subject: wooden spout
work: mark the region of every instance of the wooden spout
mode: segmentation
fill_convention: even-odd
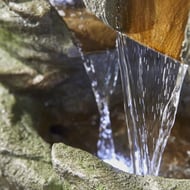
[[[184,38],[184,33],[187,22],[188,16],[190,9],[190,0],[94,0],[84,0],[85,3],[88,9],[94,13],[107,24],[114,28],[119,30],[125,33],[130,37],[135,40],[160,52],[168,55],[176,59],[180,59],[181,46]],[[98,7],[103,4],[104,5],[103,9]]]

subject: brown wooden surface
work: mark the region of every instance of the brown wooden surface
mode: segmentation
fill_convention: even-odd
[[[132,38],[158,51],[168,55],[174,58],[179,59],[179,57],[181,49],[182,42],[184,38],[184,33],[187,21],[188,15],[189,10],[190,12],[190,0],[154,0],[154,7],[152,12],[153,16],[148,15],[147,19],[148,18],[151,19],[148,23],[152,22],[153,17],[154,19],[153,26],[150,27],[150,29],[142,31],[140,30],[136,32],[130,31],[130,26],[128,29],[126,26],[126,33]],[[139,23],[137,18],[136,23],[137,21],[139,25],[144,24],[144,20],[142,23],[140,17],[139,15]],[[135,25],[135,22],[132,23]],[[150,11],[146,12],[150,13]],[[132,9],[128,9],[131,10],[132,12]]]
[[[119,18],[117,19],[115,24],[119,26],[112,27],[116,28],[118,27],[119,28],[125,32],[130,33],[139,33],[143,31],[151,29],[153,27],[155,20],[155,14],[156,16],[155,9],[155,1],[153,0],[120,0],[118,5],[114,16],[117,17],[117,14]]]
[[[128,36],[137,41],[156,50],[172,57],[180,61],[181,46],[184,38],[184,33],[190,8],[190,0],[123,0],[123,1],[119,10],[115,10],[121,12],[123,16],[121,18],[121,28]],[[65,13],[64,19],[71,30],[75,32],[76,35],[80,40],[83,48],[86,52],[100,50],[108,48],[113,48],[115,44],[116,33],[111,29],[103,24],[96,18],[88,13],[83,9],[78,10],[72,9],[68,10],[64,9]]]

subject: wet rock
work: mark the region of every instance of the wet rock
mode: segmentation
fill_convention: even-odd
[[[0,189],[31,189],[37,190],[38,189],[63,189],[63,186],[58,177],[52,168],[51,164],[50,151],[50,146],[41,139],[36,132],[33,127],[35,124],[30,115],[23,113],[20,117],[19,121],[14,121],[14,117],[22,111],[24,104],[29,106],[32,112],[34,102],[29,99],[22,99],[23,103],[19,108],[17,106],[17,112],[13,112],[14,106],[16,102],[16,97],[8,91],[9,90],[0,85],[0,108],[1,112],[0,117],[0,172]]]
[[[80,56],[77,49],[73,43],[72,37],[65,24],[54,9],[45,1],[28,1],[24,2],[6,1],[0,1],[0,53],[1,57],[0,64],[0,81],[13,92],[33,99],[38,102],[42,111],[40,117],[49,119],[38,122],[43,129],[40,133],[45,133],[49,126],[61,125],[70,127],[74,126],[75,121],[86,116],[93,117],[94,114],[97,114],[97,110],[89,80],[84,70]],[[50,138],[45,135],[44,138],[54,142],[54,137]],[[39,3],[39,9],[44,9],[40,12],[36,12],[36,8]],[[69,119],[66,119],[68,115],[72,114]],[[88,106],[85,110],[86,104]],[[33,8],[35,12],[32,12]]]
[[[80,89],[90,89],[90,85],[87,76],[85,75],[81,60],[77,58],[78,54],[66,26],[55,10],[44,0],[36,1],[30,1],[0,1],[0,98],[0,171],[0,189],[61,189],[65,189],[64,184],[60,181],[59,177],[54,171],[52,167],[50,153],[50,145],[44,142],[39,135],[40,131],[39,127],[46,125],[44,121],[49,122],[48,125],[57,124],[58,120],[57,113],[63,114],[68,111],[76,114],[90,111],[83,109],[83,103],[90,100],[92,107],[95,107],[91,90],[84,91]],[[81,96],[84,101],[80,105]],[[68,98],[68,94],[72,94],[72,97]],[[49,118],[49,114],[54,116]],[[68,84],[72,81],[72,85]],[[76,100],[79,102],[77,106]],[[51,114],[47,111],[50,110]],[[83,78],[83,80],[78,79]]]
[[[161,190],[165,189],[170,190],[179,190],[188,189],[190,185],[190,180],[184,180],[166,179],[158,177],[148,176],[143,176],[145,177],[133,175],[119,171],[88,153],[75,148],[70,147],[60,143],[61,144],[54,144],[52,148],[52,159],[53,165],[55,169],[62,179],[66,179],[70,187],[74,189],[84,189],[88,190],[95,189],[115,190],[116,189],[120,190],[127,189],[135,190],[139,189],[146,190],[153,190],[151,189]]]

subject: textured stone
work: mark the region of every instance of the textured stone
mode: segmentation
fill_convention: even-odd
[[[33,121],[30,115],[26,113],[20,114],[24,108],[24,105],[29,106],[32,112],[34,102],[29,99],[23,98],[22,100],[23,104],[16,108],[18,109],[13,113],[12,111],[14,108],[16,101],[16,97],[8,91],[9,90],[0,85],[0,112],[1,110],[0,119],[0,169],[1,173],[0,182],[0,189],[6,189],[5,186],[9,189],[26,189],[30,190],[45,189],[64,189],[58,177],[53,170],[51,165],[50,152],[50,146],[41,139],[36,132],[32,126],[35,125],[35,121]],[[20,118],[17,122],[13,119],[19,115]]]
[[[68,56],[72,56],[75,49],[67,29],[63,22],[55,10],[51,8],[47,1],[41,0],[39,1],[0,1],[0,93],[0,189],[4,190],[7,189],[13,190],[18,189],[36,190],[41,189],[65,189],[62,183],[52,167],[50,155],[50,145],[44,142],[35,129],[38,128],[42,104],[39,100],[53,88],[62,82],[66,79],[66,74],[62,74],[58,73],[57,69]],[[44,102],[48,100],[44,97]]]
[[[89,190],[94,189],[113,190],[117,189],[118,190],[166,190],[164,189],[171,190],[182,190],[190,188],[190,181],[188,180],[165,179],[165,178],[149,176],[138,176],[126,173],[118,170],[105,163],[94,156],[90,154],[79,149],[73,148],[60,143],[61,144],[54,144],[52,148],[52,159],[53,165],[55,169],[62,179],[66,179],[70,185],[71,189],[84,190],[82,189]]]

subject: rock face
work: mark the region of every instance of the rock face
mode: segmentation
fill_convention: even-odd
[[[68,121],[62,121],[60,115],[65,119],[68,112],[81,118],[85,115],[91,116],[97,112],[96,107],[90,87],[89,80],[85,74],[83,66],[77,50],[73,42],[72,37],[66,26],[57,13],[45,0],[10,1],[4,0],[0,2],[0,113],[0,190],[9,189],[9,190],[22,189],[32,190],[91,189],[129,189],[133,190],[140,189],[146,190],[151,189],[183,190],[190,188],[190,182],[187,180],[169,180],[161,178],[147,177],[139,177],[121,172],[109,166],[90,154],[81,150],[62,144],[54,144],[52,147],[41,138],[38,133],[44,133],[39,128],[43,126],[59,126],[60,122],[67,126]],[[55,127],[53,130],[54,136],[58,136],[60,132]],[[70,120],[73,128],[75,120]],[[77,132],[77,136],[81,135],[78,131],[80,132],[80,127]],[[50,142],[53,144],[54,140],[52,136]],[[50,139],[50,137],[43,137],[45,140]],[[88,105],[87,109],[83,108]]]
[[[109,164],[104,163],[90,154],[86,152],[67,146],[63,144],[54,144],[52,148],[52,162],[55,169],[62,179],[68,180],[69,186],[72,189],[88,190],[95,189],[116,190],[114,189],[123,190],[154,190],[152,189],[161,190],[179,190],[188,189],[190,186],[190,180],[182,180],[166,179],[158,177],[147,176],[141,177],[143,176],[137,176],[125,173],[117,170],[108,165]]]
[[[91,92],[87,93],[80,89],[90,89],[87,77],[83,76],[84,71],[80,60],[77,59],[76,47],[74,46],[66,26],[58,15],[56,11],[44,0],[36,1],[0,1],[0,79],[1,83],[0,88],[0,94],[1,98],[0,107],[0,132],[0,189],[46,189],[66,189],[63,183],[52,167],[50,154],[52,149],[49,144],[45,143],[37,132],[40,125],[48,125],[45,123],[41,124],[40,118],[49,116],[46,112],[50,107],[54,110],[53,108],[64,107],[65,112],[71,112],[75,113],[88,111],[83,109],[83,105],[77,105],[73,100],[79,100],[79,96],[83,97],[83,99],[91,102],[92,107],[95,106]],[[74,94],[75,97],[71,102],[66,93]],[[73,80],[72,86],[68,89],[67,81]],[[71,77],[69,73],[79,73]],[[43,120],[49,122],[49,118]],[[76,96],[76,92],[81,95],[77,96]],[[71,92],[75,88],[75,93]],[[85,80],[79,80],[78,77]],[[56,118],[50,118],[51,121]],[[53,123],[47,123],[51,126]],[[60,121],[55,121],[55,124]]]
[[[59,125],[63,122],[66,126],[68,122],[65,119],[67,114],[72,113],[73,117],[76,115],[83,117],[83,115],[92,115],[98,111],[97,110],[93,95],[90,87],[90,83],[83,67],[81,59],[77,49],[72,41],[72,37],[66,26],[55,10],[51,8],[49,4],[45,1],[29,1],[25,2],[21,1],[0,1],[0,53],[1,57],[0,64],[0,81],[8,88],[18,94],[29,97],[37,101],[39,105],[38,109],[43,110],[39,116],[48,119],[41,121],[39,125],[44,126],[52,126]],[[74,120],[67,125],[74,125]],[[37,5],[39,12],[35,12],[36,8]],[[84,109],[85,105],[88,105],[88,109]],[[63,118],[64,122],[59,119]],[[54,141],[53,136],[51,141]],[[48,139],[48,137],[43,138]]]
[[[65,76],[58,76],[59,80],[56,79],[52,84],[47,81],[52,77],[52,73],[46,72],[51,67],[48,63],[53,62],[57,65],[61,64],[56,57],[60,56],[64,53],[69,55],[70,47],[72,48],[71,41],[66,30],[62,30],[66,27],[59,27],[58,23],[64,24],[47,2],[43,1],[17,1],[17,3],[9,1],[0,1],[0,76],[1,80],[0,91],[1,100],[0,105],[0,132],[0,190],[8,189],[12,190],[17,189],[65,189],[63,184],[59,177],[52,168],[50,153],[51,148],[37,133],[34,126],[38,126],[39,120],[34,118],[40,109],[39,101],[35,101],[35,97],[37,93],[40,99],[40,91],[43,89],[50,89],[61,82]],[[34,94],[29,93],[34,86]],[[56,73],[55,69],[51,72]],[[45,86],[44,80],[47,82]]]
[[[22,113],[26,105],[32,113],[32,111],[36,105],[33,106],[35,102],[32,102],[31,99],[24,98],[20,99],[23,104],[19,106],[13,107],[16,105],[17,97],[4,87],[0,84],[0,108],[1,112],[0,117],[0,132],[1,130],[0,139],[0,189],[8,189],[12,190],[17,189],[31,189],[35,190],[40,189],[63,189],[63,185],[58,176],[52,168],[51,162],[50,151],[50,146],[41,139],[35,131],[32,126],[36,124],[32,119],[30,115],[25,112]],[[13,116],[13,109],[16,109]],[[15,120],[17,116],[20,120]]]

